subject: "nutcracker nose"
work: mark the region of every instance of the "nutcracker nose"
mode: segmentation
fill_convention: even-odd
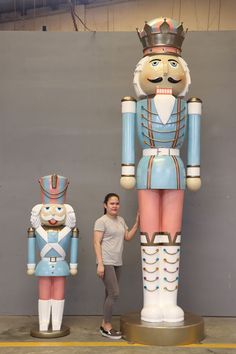
[[[168,72],[168,64],[169,63],[165,62],[163,64],[163,76],[167,76]]]

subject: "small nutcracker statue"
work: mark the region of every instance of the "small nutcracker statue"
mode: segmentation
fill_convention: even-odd
[[[67,178],[55,174],[42,177],[39,180],[42,196],[42,204],[35,205],[31,212],[31,223],[32,227],[28,229],[28,256],[27,273],[36,275],[39,280],[39,298],[38,303],[39,325],[39,333],[46,333],[48,332],[60,335],[62,321],[64,308],[65,290],[65,282],[66,276],[77,274],[78,238],[78,231],[75,227],[76,219],[73,208],[65,202],[67,188],[69,183]],[[40,252],[41,259],[36,266],[36,243]],[[70,264],[68,264],[65,258],[69,247],[70,244]],[[51,315],[52,330],[49,331],[50,317]]]
[[[133,83],[138,100],[132,97],[124,97],[122,101],[123,136],[121,186],[127,189],[137,186],[140,218],[144,305],[141,314],[141,319],[148,322],[181,322],[184,318],[184,312],[177,304],[181,235],[182,215],[185,186],[194,191],[201,187],[200,170],[200,134],[201,100],[197,98],[190,98],[187,103],[184,99],[191,81],[189,70],[186,63],[181,56],[181,48],[185,33],[182,25],[169,18],[157,18],[145,23],[144,29],[138,32],[139,38],[143,46],[143,57],[138,63],[135,70]],[[143,155],[139,162],[135,178],[135,127]],[[188,134],[187,175],[180,155],[180,150],[185,138]]]

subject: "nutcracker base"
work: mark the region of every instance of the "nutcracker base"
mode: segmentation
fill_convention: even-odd
[[[41,331],[40,332],[39,327],[36,327],[31,330],[30,335],[37,338],[57,338],[66,336],[70,334],[70,328],[66,326],[63,325],[60,330],[56,331],[52,331],[50,328],[48,331]]]
[[[185,313],[184,317],[184,321],[177,323],[169,323],[165,322],[153,323],[142,321],[140,317],[140,313],[131,313],[121,316],[120,323],[120,327],[123,334],[124,339],[129,342],[149,345],[164,346],[168,346],[183,345],[195,343],[199,342],[204,339],[204,323],[203,319],[199,316],[189,313]]]

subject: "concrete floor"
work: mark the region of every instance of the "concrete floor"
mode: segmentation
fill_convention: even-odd
[[[37,317],[27,316],[0,316],[0,354],[31,354],[35,353],[52,354],[52,353],[63,354],[69,353],[74,354],[94,353],[113,354],[124,354],[128,353],[147,354],[174,354],[176,353],[187,354],[223,353],[221,354],[236,353],[236,318],[205,318],[206,339],[200,344],[194,346],[176,347],[159,347],[135,345],[130,344],[123,340],[117,341],[113,341],[100,336],[99,331],[100,322],[101,318],[97,316],[65,316],[63,323],[71,328],[71,335],[66,337],[55,339],[39,339],[31,337],[29,333],[32,326],[37,324]],[[119,317],[115,317],[113,323],[115,328],[119,329]]]

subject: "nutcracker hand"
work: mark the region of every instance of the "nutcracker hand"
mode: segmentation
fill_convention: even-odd
[[[73,268],[74,269],[70,269],[70,274],[72,275],[76,275],[77,273],[77,269]]]
[[[122,176],[120,179],[120,184],[123,188],[128,189],[133,189],[135,187],[136,181],[135,177],[127,176],[128,177]]]
[[[197,178],[187,178],[187,188],[191,191],[198,191],[201,187],[201,178],[199,177]]]
[[[27,274],[29,275],[33,275],[35,272],[35,270],[33,269],[27,269]]]

